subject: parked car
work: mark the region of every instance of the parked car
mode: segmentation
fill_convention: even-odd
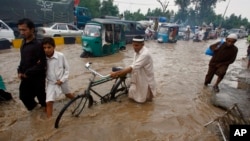
[[[13,39],[15,39],[14,32],[8,25],[1,20],[0,21],[0,39],[6,39],[10,41],[8,42],[12,42]]]
[[[185,35],[186,27],[180,27],[179,30],[178,39],[184,39]]]
[[[248,35],[247,34],[244,30],[235,28],[232,29],[228,32],[231,33],[237,34],[238,38],[244,38]]]
[[[77,27],[72,24],[66,23],[52,23],[48,25],[43,27],[38,27],[37,30],[37,38],[50,37],[69,37],[82,36],[83,32],[84,31],[77,28]]]

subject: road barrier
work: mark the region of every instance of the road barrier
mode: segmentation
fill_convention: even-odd
[[[82,38],[83,37],[79,36],[77,37],[76,38],[75,43],[78,44],[82,44]]]
[[[12,46],[15,48],[20,48],[22,43],[22,39],[14,39],[12,42]]]
[[[53,38],[57,47],[57,45],[72,44],[80,44],[82,43],[81,38],[82,37],[53,37]],[[15,48],[20,48],[22,43],[22,39],[14,39],[12,42],[12,46]]]

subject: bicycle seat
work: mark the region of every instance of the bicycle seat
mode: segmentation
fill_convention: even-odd
[[[119,71],[123,69],[122,67],[112,67],[112,72],[114,72]]]

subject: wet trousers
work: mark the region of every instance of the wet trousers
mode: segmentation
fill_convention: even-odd
[[[44,107],[46,106],[46,100],[45,83],[45,78],[23,78],[20,85],[19,90],[19,97],[21,101],[22,101],[25,106],[29,111],[36,107],[37,103],[35,100],[35,96],[37,98],[40,105]]]
[[[215,66],[217,65],[209,65],[209,68],[205,78],[205,82],[204,83],[205,85],[210,84],[215,74],[222,79],[223,79],[225,75],[228,68],[228,67],[229,66],[225,65],[218,67]]]

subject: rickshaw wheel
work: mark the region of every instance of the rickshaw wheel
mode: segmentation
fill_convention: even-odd
[[[127,47],[124,46],[120,47],[120,50],[126,50],[126,48]]]
[[[92,54],[89,52],[83,51],[81,55],[79,56],[82,58],[92,57]]]

